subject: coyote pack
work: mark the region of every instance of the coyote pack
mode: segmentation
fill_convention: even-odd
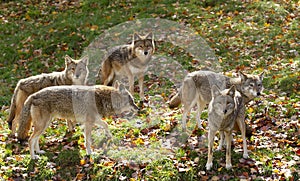
[[[197,71],[188,74],[183,81],[183,83],[178,93],[170,100],[169,105],[170,108],[178,107],[182,101],[184,108],[182,119],[182,124],[183,130],[186,130],[186,123],[187,115],[193,107],[197,104],[197,123],[200,128],[202,124],[200,117],[202,111],[211,100],[212,98],[211,89],[212,85],[215,85],[221,90],[227,89],[234,85],[236,89],[241,95],[244,103],[242,107],[244,109],[245,104],[256,97],[260,95],[263,90],[262,80],[264,72],[257,75],[247,74],[240,72],[238,78],[232,78],[225,76],[221,74],[210,71]],[[246,140],[246,126],[244,120],[244,111],[239,111],[238,119],[236,119],[236,123],[241,132],[242,137],[243,141],[243,151],[244,149],[243,157],[246,158],[248,157],[247,145]]]
[[[88,55],[78,60],[73,59],[67,55],[65,57],[65,69],[61,72],[54,72],[46,74],[42,74],[22,79],[18,82],[11,100],[10,112],[9,117],[7,121],[12,131],[13,135],[16,131],[19,117],[25,101],[28,97],[30,95],[46,87],[52,86],[69,85],[83,85],[86,83],[89,71],[87,66],[88,64]]]
[[[27,125],[30,125],[30,118],[32,121],[34,128],[33,132],[29,139],[29,145],[31,157],[33,160],[39,157],[34,153],[44,153],[44,151],[40,150],[39,143],[39,138],[40,136],[50,124],[52,118],[61,118],[70,119],[84,125],[85,145],[88,156],[91,152],[91,132],[94,124],[99,125],[105,129],[105,132],[108,137],[112,137],[106,122],[100,118],[115,114],[119,114],[126,111],[135,111],[139,109],[135,104],[132,96],[123,85],[119,85],[117,81],[114,88],[102,85],[90,86],[54,86],[45,88],[29,96],[25,103],[20,116],[20,126],[18,130],[18,140],[24,140],[27,136],[28,132]]]
[[[145,72],[147,71],[148,65],[155,50],[154,35],[150,33],[144,36],[134,33],[133,38],[131,44],[118,46],[111,49],[108,54],[103,61],[100,69],[98,75],[100,77],[102,84],[107,85],[111,84],[115,80],[119,79],[124,76],[128,78],[129,86],[129,90],[133,95],[134,89],[134,78],[137,77],[140,91],[139,95],[142,100],[144,99],[144,89],[143,85],[144,77]]]

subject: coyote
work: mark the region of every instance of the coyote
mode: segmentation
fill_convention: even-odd
[[[82,59],[76,60],[73,59],[67,55],[65,57],[65,70],[61,72],[54,72],[47,74],[42,74],[26,78],[19,81],[14,91],[11,101],[10,112],[9,117],[7,121],[11,130],[12,130],[12,135],[14,135],[16,131],[19,117],[25,101],[28,96],[46,87],[52,86],[65,85],[82,85],[86,84],[87,79],[89,71],[87,67],[88,63],[88,56],[83,57]],[[68,125],[71,125],[68,121]]]
[[[223,89],[229,88],[234,84],[236,88],[241,94],[243,99],[243,103],[245,104],[256,97],[261,95],[262,90],[263,92],[263,87],[262,83],[264,72],[263,72],[258,75],[246,74],[242,72],[239,72],[239,78],[230,78],[221,74],[210,71],[197,71],[188,74],[185,78],[181,87],[178,93],[171,99],[169,103],[169,107],[172,108],[177,107],[182,101],[184,108],[182,119],[182,125],[184,132],[186,129],[186,121],[188,113],[195,104],[197,104],[197,118],[196,116],[198,127],[201,128],[202,122],[200,118],[201,112],[212,99],[211,90],[211,86],[214,85],[218,86],[220,90],[225,90]],[[243,157],[246,158],[248,157],[246,141],[245,135],[246,127],[243,115],[240,111],[241,115],[238,117],[243,117],[236,122],[241,132],[243,141],[243,146],[244,152]]]
[[[30,116],[32,119],[34,130],[29,139],[29,147],[32,160],[39,157],[34,153],[45,153],[39,147],[39,138],[40,136],[50,124],[52,118],[61,118],[70,119],[84,125],[85,145],[88,156],[91,152],[91,133],[93,125],[95,124],[99,125],[105,129],[105,134],[111,138],[112,136],[109,130],[106,122],[102,120],[102,116],[106,117],[115,114],[119,114],[126,111],[134,111],[139,110],[135,103],[132,96],[123,85],[119,85],[117,81],[113,87],[110,87],[102,85],[90,86],[80,86],[76,85],[68,86],[54,86],[45,88],[29,96],[25,103],[20,116],[20,126],[18,130],[18,139],[23,140],[27,137],[28,129],[23,129],[29,124]]]
[[[140,91],[139,95],[142,100],[144,99],[144,90],[143,86],[144,76],[145,72],[147,71],[148,65],[155,50],[154,37],[152,33],[147,34],[146,36],[142,36],[134,33],[132,43],[127,45],[123,45],[112,48],[109,52],[107,56],[104,60],[99,71],[98,75],[101,79],[101,83],[105,85],[111,84],[115,79],[119,79],[124,76],[128,78],[129,86],[129,90],[133,95],[134,89],[134,78],[137,77]]]
[[[211,88],[212,99],[209,104],[208,109],[208,124],[209,128],[208,137],[208,157],[206,167],[207,171],[211,169],[213,164],[212,162],[213,156],[212,150],[213,148],[215,135],[218,130],[220,131],[220,135],[222,135],[225,133],[226,143],[227,143],[226,148],[226,169],[232,169],[231,158],[231,149],[232,131],[237,120],[235,119],[242,119],[237,121],[243,122],[243,117],[245,110],[245,108],[241,94],[237,91],[233,85],[230,89],[226,89],[221,92],[215,84]],[[223,137],[221,136],[220,145],[223,141]]]

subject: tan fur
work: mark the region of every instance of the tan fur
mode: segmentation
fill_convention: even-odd
[[[197,113],[197,123],[200,128],[202,123],[200,119],[201,113],[206,106],[211,100],[211,85],[217,85],[221,90],[226,88],[230,88],[230,86],[235,85],[237,90],[242,94],[245,103],[251,100],[255,97],[260,95],[263,89],[262,85],[263,73],[257,75],[253,75],[245,74],[241,72],[239,74],[239,78],[230,78],[221,74],[216,73],[209,71],[197,71],[188,74],[185,78],[181,87],[176,95],[172,97],[169,103],[169,108],[174,108],[182,102],[184,108],[182,121],[184,130],[186,126],[186,121],[187,115],[190,111],[192,107],[196,104],[198,108]]]
[[[152,32],[145,36],[141,36],[135,33],[133,36],[132,44],[128,45],[123,45],[115,47],[109,52],[107,57],[104,60],[99,71],[98,75],[101,75],[101,83],[105,85],[109,84],[115,80],[119,79],[124,76],[128,78],[130,92],[133,94],[134,90],[134,78],[137,77],[140,91],[139,95],[141,99],[144,99],[144,89],[143,87],[144,75],[148,68],[148,64],[150,61],[155,49],[154,38]]]
[[[186,123],[187,115],[193,107],[197,104],[197,114],[196,118],[199,129],[202,127],[202,122],[200,118],[202,112],[206,106],[212,99],[211,90],[211,86],[215,85],[221,90],[228,88],[230,88],[233,84],[241,94],[243,99],[243,110],[245,105],[245,104],[257,96],[261,95],[263,89],[262,82],[263,76],[263,72],[258,75],[253,75],[245,74],[239,71],[239,78],[230,78],[221,74],[216,73],[209,71],[197,71],[191,73],[186,76],[180,89],[176,96],[179,97],[184,107],[182,118],[182,125],[184,132],[186,129]],[[244,158],[248,157],[246,141],[246,128],[244,120],[244,113],[240,112],[236,121],[242,136],[244,153]],[[178,101],[178,98],[174,97],[172,99]],[[174,105],[171,100],[170,105]]]
[[[232,169],[231,158],[231,148],[232,132],[235,122],[240,118],[239,115],[244,113],[245,110],[243,105],[244,105],[243,99],[241,95],[238,91],[235,91],[235,87],[233,85],[230,89],[226,89],[221,92],[214,84],[212,87],[212,99],[209,104],[208,109],[208,123],[209,127],[208,138],[208,157],[206,167],[207,170],[210,170],[212,167],[213,154],[212,150],[213,148],[215,135],[218,130],[221,135],[225,135],[227,147],[226,148],[226,169]],[[223,137],[221,137],[220,145],[223,141]]]
[[[18,121],[20,113],[23,107],[23,105],[28,96],[46,87],[52,86],[65,85],[82,85],[86,84],[88,74],[88,70],[87,66],[88,62],[88,57],[86,56],[79,60],[74,60],[66,54],[65,61],[65,70],[61,72],[54,72],[47,74],[42,74],[22,79],[18,82],[11,100],[10,112],[9,117],[7,121],[12,131],[13,136],[16,131],[18,125]],[[30,125],[27,126],[30,127]]]
[[[110,116],[114,114],[119,114],[125,111],[135,111],[139,108],[134,103],[133,98],[129,92],[125,88],[125,87],[116,83],[115,88],[102,85],[96,86],[54,86],[45,88],[31,95],[26,101],[20,117],[20,127],[18,131],[18,140],[24,140],[27,136],[28,132],[27,128],[22,130],[23,126],[29,125],[29,121],[31,116],[34,128],[33,132],[29,139],[29,145],[31,157],[34,159],[39,157],[35,153],[35,151],[39,153],[45,153],[39,149],[39,137],[51,123],[51,119],[56,118],[63,118],[72,120],[80,123],[85,126],[84,135],[85,133],[85,143],[87,154],[91,154],[91,133],[93,125],[95,124],[99,125],[105,129],[106,135],[111,136],[107,123],[102,120],[102,116]]]

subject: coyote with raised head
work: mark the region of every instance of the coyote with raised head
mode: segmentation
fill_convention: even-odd
[[[98,74],[101,80],[101,83],[105,85],[111,84],[113,81],[119,79],[124,76],[128,78],[129,86],[129,90],[133,95],[134,89],[134,78],[137,77],[140,91],[139,94],[141,99],[144,100],[144,89],[143,85],[144,77],[145,72],[147,71],[148,65],[155,50],[154,35],[150,33],[144,36],[134,33],[133,38],[131,44],[118,46],[113,48],[109,51],[102,64]]]
[[[200,120],[201,113],[206,106],[212,99],[211,90],[212,85],[216,85],[221,90],[227,89],[234,85],[241,94],[243,99],[244,104],[245,104],[256,97],[260,95],[263,90],[263,86],[262,83],[264,72],[257,75],[250,74],[246,74],[242,72],[239,72],[239,78],[232,78],[225,76],[221,74],[210,71],[197,71],[188,74],[184,79],[181,87],[176,95],[172,97],[169,103],[169,107],[172,108],[178,107],[182,101],[184,108],[182,119],[182,124],[183,130],[186,130],[186,123],[187,115],[193,107],[197,104],[197,116],[196,116],[198,127],[201,127],[202,123],[201,118]],[[244,159],[248,157],[246,141],[245,135],[246,133],[246,126],[243,118],[236,122],[241,132],[243,141],[244,155],[243,153]]]
[[[206,167],[207,170],[210,170],[212,167],[213,153],[214,139],[217,131],[220,131],[220,135],[221,137],[219,145],[220,147],[223,143],[224,135],[225,133],[226,147],[226,169],[232,168],[231,159],[231,151],[232,131],[236,122],[239,121],[243,121],[245,112],[245,108],[242,96],[238,91],[236,91],[234,85],[230,89],[226,89],[222,91],[214,84],[211,89],[212,100],[210,102],[208,108],[208,125],[209,129],[208,136],[208,157]],[[236,120],[240,118],[242,120]]]
[[[12,130],[12,135],[14,135],[16,131],[20,113],[23,107],[24,103],[28,96],[42,89],[50,86],[71,85],[82,85],[86,84],[87,79],[89,71],[87,66],[88,64],[88,55],[78,60],[73,59],[67,55],[65,57],[65,69],[60,72],[54,72],[46,74],[42,74],[33,76],[23,79],[19,80],[15,89],[12,97],[11,102],[9,117],[7,121],[11,130]],[[30,124],[26,126],[30,128]],[[72,124],[67,123],[70,125]]]
[[[20,116],[20,127],[18,130],[18,139],[22,140],[26,139],[29,129],[24,129],[29,123],[31,117],[34,128],[33,132],[29,139],[29,145],[31,157],[33,160],[39,157],[34,153],[44,153],[44,151],[40,150],[39,143],[39,137],[44,132],[51,122],[51,119],[56,118],[61,118],[70,119],[84,125],[85,145],[88,156],[91,152],[91,133],[94,123],[104,128],[107,136],[112,137],[107,124],[102,118],[108,116],[115,114],[119,114],[126,111],[137,111],[138,109],[134,101],[132,96],[123,85],[119,85],[117,81],[114,88],[102,85],[90,86],[54,86],[45,88],[29,96],[25,103]]]

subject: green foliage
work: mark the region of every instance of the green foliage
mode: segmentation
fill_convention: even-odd
[[[1,23],[0,30],[0,77],[0,144],[0,178],[7,180],[138,180],[236,180],[244,179],[263,180],[299,180],[299,164],[293,161],[299,159],[300,152],[299,147],[299,101],[299,3],[295,1],[288,2],[280,1],[223,1],[209,0],[203,1],[147,0],[142,3],[136,0],[128,1],[121,0],[113,1],[84,0],[82,1],[5,1],[0,4]],[[188,125],[189,130],[193,130],[192,134],[183,134],[174,136],[178,141],[171,150],[161,149],[161,141],[172,137],[171,131],[181,130],[181,110],[169,110],[165,104],[174,89],[174,83],[166,77],[151,74],[146,75],[145,82],[147,90],[145,106],[139,114],[138,120],[130,120],[112,117],[106,120],[114,137],[108,150],[102,148],[108,141],[100,128],[93,130],[95,155],[85,158],[83,133],[81,127],[76,127],[74,134],[66,134],[67,128],[64,121],[56,120],[41,138],[40,145],[47,152],[37,162],[30,159],[27,145],[22,145],[9,136],[10,132],[6,123],[10,101],[15,87],[19,79],[42,73],[62,70],[64,66],[64,56],[67,54],[75,58],[80,58],[86,47],[107,29],[123,22],[143,18],[164,18],[184,24],[194,30],[196,34],[203,37],[213,49],[224,72],[231,74],[240,70],[250,73],[267,72],[264,79],[265,95],[247,104],[246,121],[251,128],[254,134],[248,142],[251,159],[242,159],[240,136],[238,132],[235,136],[232,156],[233,170],[227,171],[225,167],[225,150],[214,152],[213,170],[208,172],[205,169],[207,154],[206,142],[199,140],[208,133],[205,129],[195,129],[195,113],[191,113]],[[196,61],[183,48],[164,42],[157,45],[157,53],[180,63],[185,70],[192,71],[204,68],[202,64]],[[200,116],[203,120],[207,119],[207,111]],[[136,122],[141,122],[138,128]],[[139,99],[136,93],[135,98]]]

